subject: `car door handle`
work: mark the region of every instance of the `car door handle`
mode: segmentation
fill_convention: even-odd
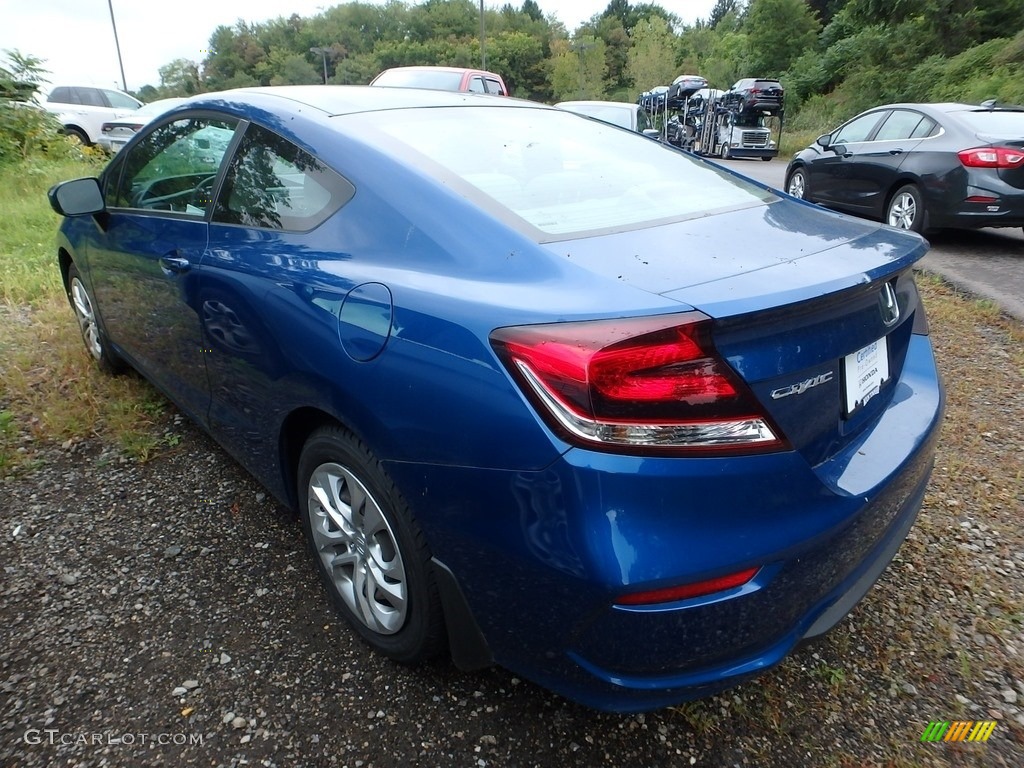
[[[853,153],[845,153],[841,156],[845,159],[850,158],[854,156]]]
[[[892,155],[898,155],[902,154],[904,150],[900,148],[895,148],[897,149],[893,149],[889,150],[889,154]]]
[[[188,259],[176,256],[171,253],[160,258],[159,261],[161,268],[167,275],[184,273],[189,270],[191,266]]]

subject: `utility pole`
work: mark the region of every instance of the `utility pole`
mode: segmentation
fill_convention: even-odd
[[[108,0],[108,4],[112,25],[116,49],[119,65],[122,82],[122,90],[127,92],[127,87],[121,52],[118,37],[112,4],[112,0]]]
[[[331,49],[324,47],[312,47],[308,50],[312,53],[321,55],[323,63],[323,83],[327,85],[327,56]]]
[[[481,57],[481,69],[487,70],[485,43],[485,30],[484,11],[483,0],[480,0],[479,4],[480,22],[480,35]]]

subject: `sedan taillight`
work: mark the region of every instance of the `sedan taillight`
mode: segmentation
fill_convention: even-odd
[[[1024,150],[1005,147],[979,147],[958,152],[958,156],[962,164],[967,167],[1008,168],[1017,168],[1024,165]]]
[[[710,319],[698,311],[679,315],[524,326],[498,329],[490,337],[500,357],[549,423],[573,442],[619,452],[693,454],[776,451],[786,445],[749,389],[718,354],[710,338]]]

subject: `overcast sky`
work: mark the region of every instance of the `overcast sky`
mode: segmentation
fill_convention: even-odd
[[[112,0],[128,88],[135,90],[146,84],[159,85],[158,68],[179,57],[201,62],[212,31],[219,25],[231,25],[240,18],[253,23],[296,13],[307,18],[338,3],[325,0],[173,0],[164,3],[153,0]],[[121,80],[114,43],[108,0],[0,0],[0,51],[13,49],[45,59],[52,85],[75,84],[120,87]],[[583,21],[606,8],[609,0],[537,0],[544,14],[555,14],[571,32]],[[659,4],[688,23],[708,16],[716,0],[665,0]],[[499,8],[504,2],[484,0],[485,8]]]

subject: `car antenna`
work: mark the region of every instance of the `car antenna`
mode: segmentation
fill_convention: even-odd
[[[997,105],[997,99],[994,98],[983,101],[980,106],[990,110],[994,110]]]

